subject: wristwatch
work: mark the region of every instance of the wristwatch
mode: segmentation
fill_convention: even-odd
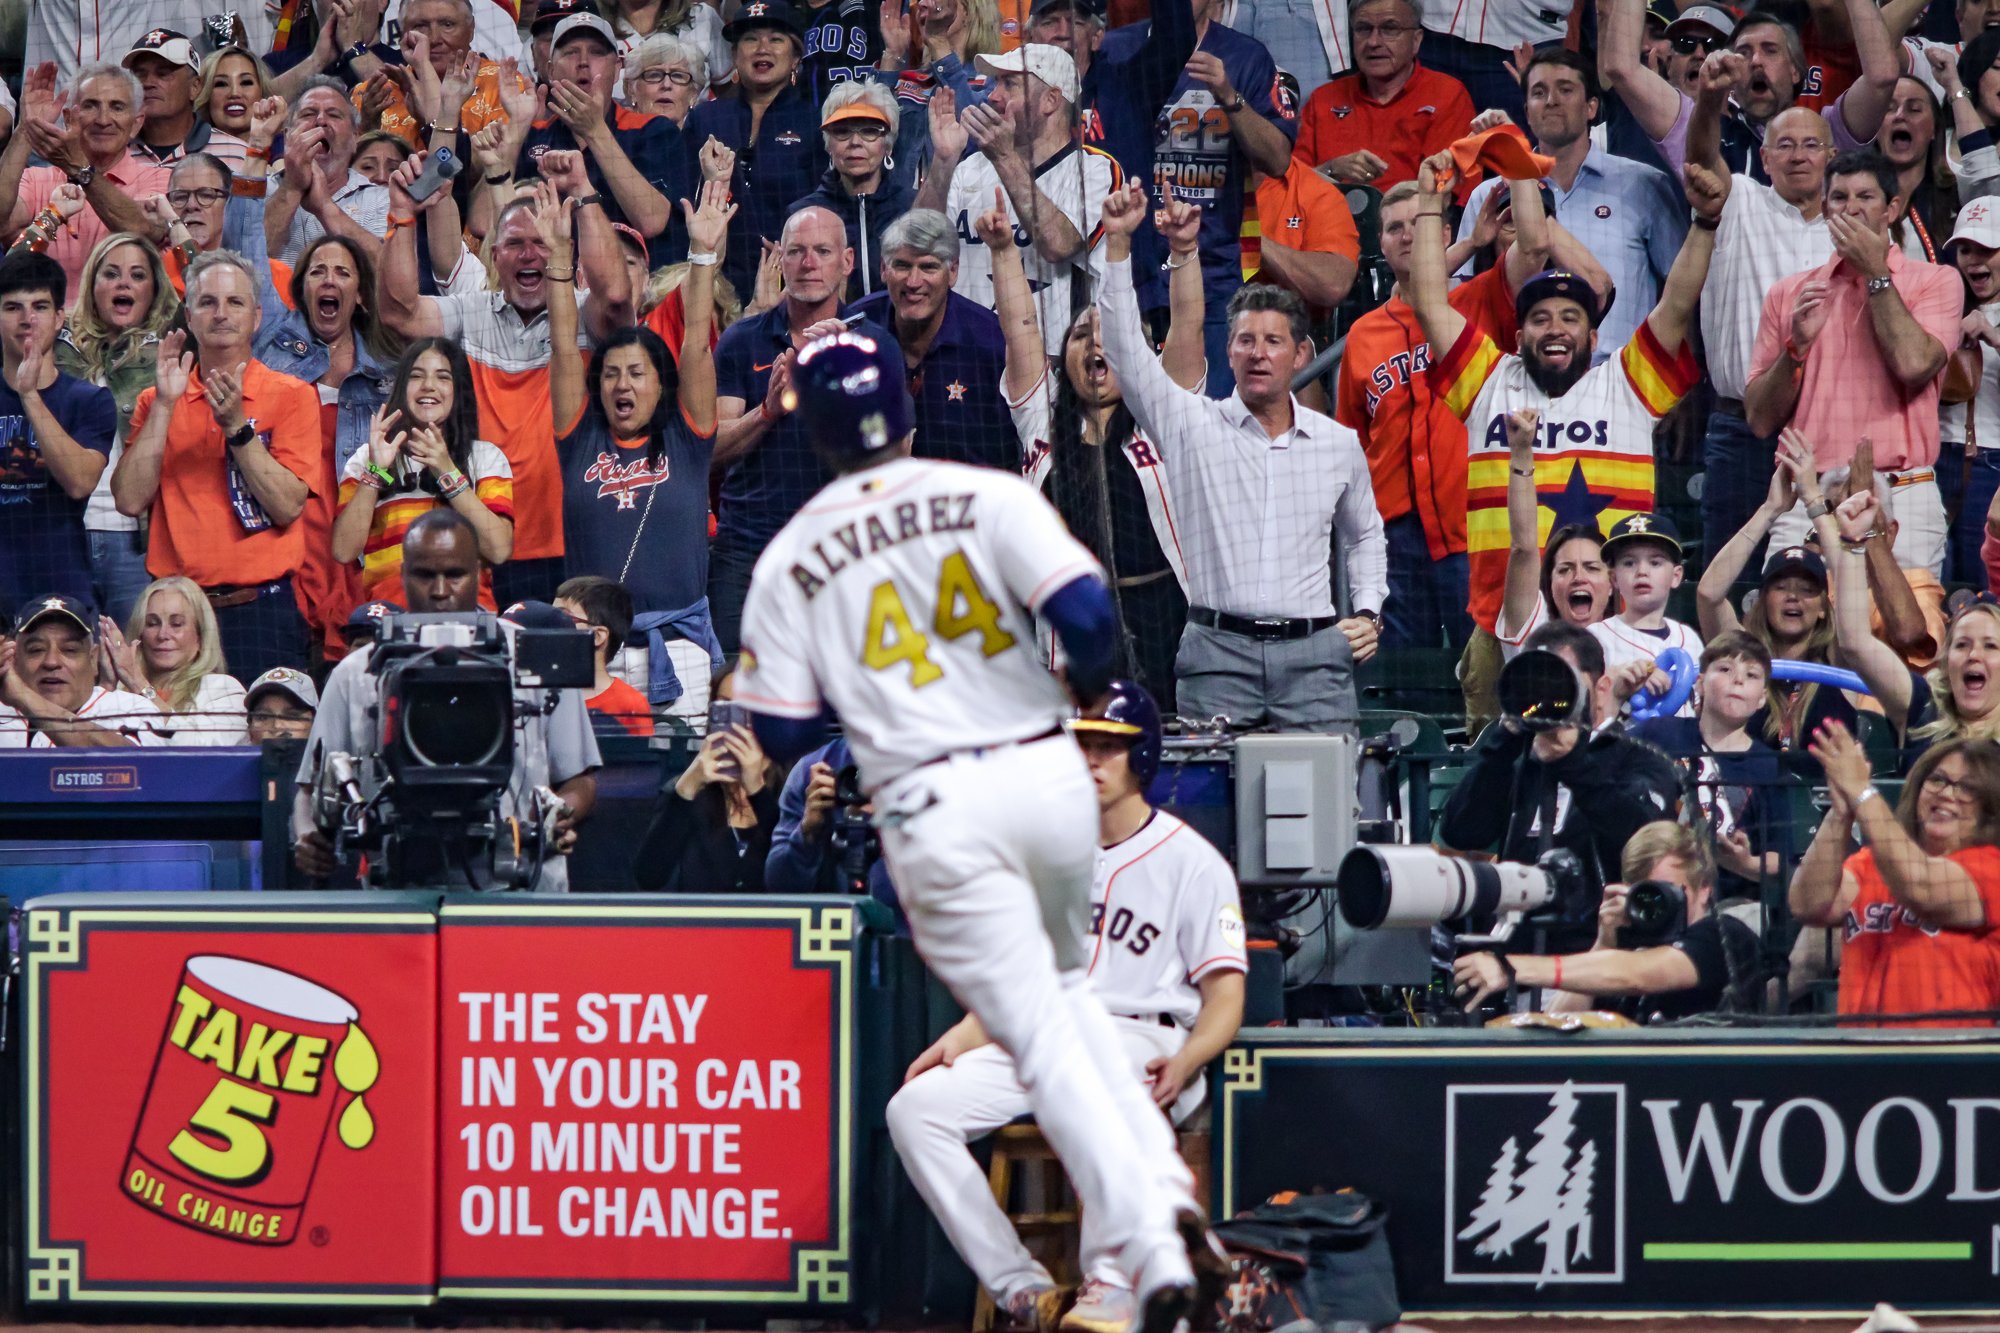
[[[256,428],[247,421],[225,437],[225,445],[231,449],[239,449],[251,443],[256,437]]]
[[[1805,506],[1805,512],[1808,518],[1815,521],[1830,512],[1831,506],[1826,497],[1822,496],[1816,499],[1808,501]]]
[[[1867,292],[1870,296],[1891,290],[1893,286],[1893,279],[1888,273],[1878,277],[1869,279],[1866,284]]]
[[[1371,611],[1359,610],[1354,613],[1355,617],[1367,620],[1372,624],[1379,634],[1383,626],[1383,616],[1380,610]]]
[[[81,188],[87,188],[95,179],[97,173],[94,164],[87,164],[79,169],[65,173],[68,182]]]
[[[1247,104],[1244,96],[1239,91],[1231,102],[1224,104],[1223,108],[1226,112],[1235,113],[1242,111]]]

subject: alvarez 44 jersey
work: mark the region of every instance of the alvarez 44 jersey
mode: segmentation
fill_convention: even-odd
[[[1193,1026],[1202,1002],[1196,983],[1217,970],[1247,971],[1245,929],[1235,877],[1219,853],[1190,826],[1163,810],[1156,810],[1146,825],[1125,841],[1099,851],[1092,897],[1090,986],[1109,1012],[1130,1016],[1171,1015],[1183,1029]]]
[[[920,764],[960,750],[1033,738],[1058,726],[1069,710],[1063,690],[1037,659],[1033,615],[1047,597],[1077,577],[1102,574],[1092,555],[1069,535],[1055,511],[1021,478],[992,469],[905,458],[838,478],[819,491],[773,540],[756,565],[744,615],[740,700],[773,715],[809,720],[830,703],[844,725],[865,785],[870,790]]]

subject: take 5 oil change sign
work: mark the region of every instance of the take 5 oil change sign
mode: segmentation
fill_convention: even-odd
[[[238,908],[243,898],[205,895],[202,912],[131,907],[133,900],[79,895],[28,915],[25,1109],[29,1230],[28,1295],[31,1301],[311,1302],[423,1303],[435,1298],[436,924],[432,910],[396,907],[388,895],[318,898],[303,910]]]

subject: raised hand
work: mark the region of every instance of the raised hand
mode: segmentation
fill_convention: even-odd
[[[753,305],[758,309],[767,310],[774,308],[783,295],[782,251],[778,245],[767,239],[760,238],[762,250],[752,294]]]
[[[1879,500],[1870,491],[1859,491],[1850,494],[1834,511],[1842,542],[1856,545],[1874,536],[1884,535],[1878,527],[1881,511]]]
[[[728,182],[732,180],[736,156],[735,151],[711,134],[701,148],[698,155],[700,170],[705,181]]]
[[[1198,240],[1204,212],[1199,205],[1169,196],[1156,213],[1155,225],[1168,244],[1171,254],[1178,257],[1194,253],[1198,247]]]
[[[534,84],[521,75],[518,58],[508,57],[501,61],[498,82],[501,105],[511,128],[524,136],[536,118],[537,100]]]
[[[878,21],[883,47],[880,67],[886,70],[900,70],[906,66],[909,46],[909,31],[906,10],[901,0],[882,0],[879,10]]]
[[[1889,240],[1886,232],[1879,232],[1854,217],[1844,214],[1828,214],[1827,219],[1828,232],[1837,255],[1857,270],[1864,279],[1873,279],[1886,275]]]
[[[1712,52],[1705,58],[1697,76],[1697,87],[1701,91],[1727,95],[1747,80],[1748,64],[1746,58],[1732,51],[1719,50]]]
[[[1837,721],[1828,721],[1821,727],[1807,747],[1809,752],[1822,766],[1829,785],[1845,796],[1852,807],[1858,810],[1857,799],[1862,791],[1870,785],[1870,765],[1864,749],[1843,724]]]
[[[319,126],[310,126],[287,135],[283,163],[283,186],[300,194],[309,194],[318,175],[317,166],[319,160],[330,153],[327,131]]]
[[[964,154],[968,141],[967,131],[958,118],[955,94],[948,87],[939,87],[932,93],[927,108],[934,154],[938,161],[956,163]]]
[[[774,420],[788,414],[792,408],[794,399],[791,390],[792,367],[797,355],[793,349],[788,349],[778,357],[773,366],[764,401],[763,408],[766,418]]]
[[[440,81],[442,96],[441,117],[455,124],[465,103],[472,98],[476,90],[481,58],[476,51],[468,50],[459,61],[454,62],[447,68]]]
[[[994,249],[1012,248],[1016,242],[1013,223],[1006,210],[1003,189],[995,186],[993,207],[982,212],[972,221],[974,232],[982,242]]]
[[[433,124],[439,117],[443,98],[442,81],[430,62],[428,38],[421,31],[405,30],[401,44],[406,69],[414,82],[410,97],[413,113],[420,122]]]
[[[596,104],[580,86],[567,80],[551,83],[547,92],[548,106],[566,125],[579,142],[590,140],[604,129],[604,120]]]
[[[440,476],[453,470],[454,464],[441,432],[434,424],[416,427],[403,438],[402,450],[422,467],[435,475]]]
[[[1700,163],[1690,161],[1685,165],[1684,174],[1685,194],[1694,213],[1710,223],[1720,219],[1732,186],[1731,177],[1726,174],[1719,175]]]
[[[1767,513],[1774,517],[1789,513],[1797,503],[1799,496],[1799,486],[1792,469],[1782,463],[1774,468],[1772,479],[1767,492],[1766,507]]]
[[[289,107],[284,97],[272,95],[255,100],[250,109],[250,124],[245,141],[254,148],[266,151],[282,132]]]
[[[369,461],[376,466],[386,469],[391,467],[402,450],[407,436],[395,429],[402,419],[402,411],[389,408],[386,404],[376,410],[371,421],[368,443]]]
[[[1503,108],[1492,108],[1478,114],[1470,123],[1469,128],[1472,133],[1481,133],[1513,123],[1511,117]]]
[[[573,215],[576,207],[574,197],[560,199],[552,182],[543,179],[533,186],[534,208],[533,217],[537,232],[549,251],[548,267],[574,270]]]
[[[143,216],[156,237],[164,238],[174,223],[179,221],[178,215],[163,194],[139,196],[136,201]]]
[[[1540,410],[1532,407],[1509,412],[1506,418],[1506,430],[1510,453],[1517,458],[1525,456],[1531,461],[1533,449],[1539,437]]]
[[[1102,208],[1101,221],[1107,233],[1122,235],[1128,238],[1133,235],[1144,220],[1148,210],[1148,198],[1144,186],[1134,179],[1128,179],[1122,187],[1107,194]]]
[[[503,122],[493,120],[470,136],[470,151],[472,160],[482,179],[511,174],[516,160],[508,151],[506,127]]]
[[[991,159],[1002,160],[1021,155],[1016,135],[1016,124],[1010,117],[1004,117],[989,104],[977,103],[966,107],[960,117],[960,124],[972,142]]]
[[[1956,52],[1949,46],[1931,46],[1924,49],[1924,55],[1936,81],[1945,94],[1945,99],[1948,106],[1952,96],[1962,85],[1958,74]]]
[[[143,690],[149,686],[138,645],[127,639],[115,622],[108,617],[101,616],[99,620],[100,639],[105,659],[114,678],[115,685],[136,692]]]
[[[1451,194],[1457,175],[1456,161],[1448,149],[1425,158],[1419,167],[1418,186],[1420,196],[1446,197]]]
[[[1824,326],[1827,315],[1825,301],[1828,294],[1828,285],[1822,281],[1812,281],[1801,285],[1795,297],[1789,321],[1789,342],[1797,352],[1802,353],[1809,349]]]
[[[1476,215],[1470,237],[1476,248],[1482,249],[1498,239],[1502,214],[1511,203],[1511,194],[1505,187],[1497,187],[1487,191]]]
[[[368,77],[361,86],[362,92],[361,110],[362,128],[364,132],[376,130],[381,127],[384,115],[394,106],[397,99],[397,86],[384,67]]]
[[[701,187],[699,208],[684,198],[680,201],[688,232],[689,253],[716,253],[725,241],[728,223],[738,210],[738,206],[730,202],[728,186],[722,181],[708,181]]]
[[[538,163],[539,174],[554,188],[571,197],[577,197],[590,192],[590,182],[582,153],[572,150],[552,150],[543,154]]]
[[[427,212],[438,205],[449,193],[448,189],[435,190],[423,200],[416,200],[409,192],[424,169],[424,157],[413,153],[392,172],[388,184],[390,196],[390,210],[392,214],[417,214]]]
[[[66,182],[54,187],[48,204],[65,223],[76,216],[85,208],[87,201],[83,187]],[[164,196],[153,196],[160,198],[164,204]]]
[[[164,407],[167,411],[185,395],[196,361],[194,353],[186,350],[186,336],[181,330],[174,330],[164,335],[156,346],[156,411]]]
[[[210,403],[217,422],[226,433],[239,429],[244,423],[242,395],[242,380],[245,367],[239,366],[231,369],[217,368],[205,374],[203,383],[204,393]]]
[[[49,363],[48,351],[38,347],[27,347],[18,355],[13,372],[6,377],[9,386],[19,396],[24,397],[39,392],[44,371]]]

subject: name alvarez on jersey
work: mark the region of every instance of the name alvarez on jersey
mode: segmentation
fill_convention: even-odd
[[[789,574],[809,601],[839,573],[876,554],[910,540],[932,533],[975,530],[977,521],[973,509],[976,497],[970,493],[929,497],[927,503],[905,502],[897,504],[890,513],[894,528],[880,516],[871,515],[834,529],[827,538],[814,543],[809,550],[824,574],[818,573],[802,561],[791,564]]]

